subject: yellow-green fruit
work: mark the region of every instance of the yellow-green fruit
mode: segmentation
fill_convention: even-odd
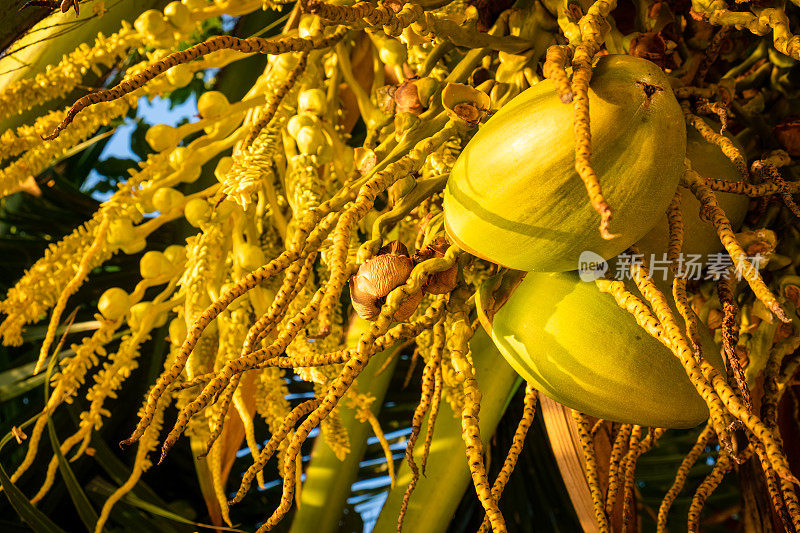
[[[152,200],[153,207],[158,211],[162,213],[166,213],[181,206],[184,200],[184,196],[181,192],[169,187],[161,187],[154,192]]]
[[[210,219],[212,212],[211,207],[205,199],[199,198],[194,198],[186,203],[184,207],[184,216],[189,224],[198,228]]]
[[[620,236],[606,241],[597,229],[600,220],[575,169],[575,139],[573,131],[573,106],[563,104],[549,79],[521,93],[499,111],[476,134],[462,152],[451,171],[444,197],[445,222],[449,236],[465,250],[498,264],[525,271],[574,271],[582,251],[591,250],[607,259],[615,256],[644,236],[656,224],[672,198],[682,172],[686,146],[686,134],[682,113],[664,73],[654,63],[629,56],[601,56],[594,69],[589,92],[592,145],[592,164],[614,216],[609,229]]]
[[[152,279],[170,275],[174,270],[173,265],[164,253],[151,250],[144,254],[140,260],[140,274],[143,279]]]
[[[720,251],[723,247],[712,223],[699,219],[700,203],[688,189],[682,189],[681,207],[684,230],[684,238],[682,251],[684,255],[693,254],[701,254],[703,264],[707,261],[707,256]],[[694,128],[688,128],[687,133],[687,143],[686,154],[691,162],[692,168],[705,178],[715,178],[738,183],[743,179],[737,168],[723,153],[719,147],[704,140]],[[649,260],[649,254],[654,254],[659,261],[667,251],[669,240],[669,228],[666,215],[662,215],[654,228],[636,244]],[[735,231],[741,226],[749,206],[749,198],[746,196],[722,192],[716,192],[717,200],[729,219]]]
[[[690,381],[676,355],[639,326],[631,315],[617,305],[613,296],[600,292],[594,283],[583,282],[575,272],[569,273],[529,273],[502,308],[494,315],[491,335],[496,345],[511,366],[543,393],[566,406],[600,418],[645,426],[671,428],[693,427],[707,419],[708,409]],[[718,349],[707,330],[702,327],[704,355],[717,369],[724,369]]]
[[[127,292],[122,289],[117,287],[113,287],[105,291],[101,296],[98,303],[98,309],[105,319],[114,321],[125,316],[130,308],[130,298]]]

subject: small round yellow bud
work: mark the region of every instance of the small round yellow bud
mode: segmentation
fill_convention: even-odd
[[[164,14],[168,22],[183,33],[190,33],[195,27],[190,10],[184,5],[177,1],[172,1],[164,9]]]
[[[119,247],[126,254],[131,255],[136,254],[140,252],[146,248],[147,244],[145,237],[139,237],[131,242]]]
[[[152,202],[154,209],[162,213],[166,213],[171,211],[182,204],[184,200],[184,195],[175,189],[168,187],[162,187],[157,189],[153,195]]]
[[[226,112],[230,104],[226,96],[222,93],[218,91],[206,91],[199,97],[197,105],[199,115],[203,118],[218,118],[223,116]]]
[[[212,212],[211,207],[205,198],[195,198],[186,203],[184,207],[184,216],[189,224],[198,228],[210,219]]]
[[[179,170],[183,165],[186,161],[189,154],[189,149],[185,147],[178,146],[170,153],[169,158],[169,164],[173,170]]]
[[[300,113],[309,113],[320,116],[324,113],[327,107],[327,100],[325,92],[322,89],[316,88],[300,92],[298,96],[298,109]]]
[[[186,250],[185,246],[179,245],[171,245],[164,250],[164,255],[170,262],[174,266],[182,268],[182,267],[186,260]]]
[[[149,37],[157,37],[165,34],[168,30],[165,18],[160,11],[152,9],[143,12],[138,16],[134,22],[134,27],[141,35]]]
[[[311,115],[303,114],[292,116],[287,123],[287,130],[294,139],[300,130],[305,127],[312,127],[316,125],[316,119]]]
[[[167,80],[173,85],[179,88],[184,87],[190,83],[195,78],[195,74],[189,64],[183,63],[170,68],[166,73]]]
[[[180,317],[175,317],[170,323],[168,327],[168,333],[171,344],[178,346],[182,345],[188,334],[188,329],[185,320]]]
[[[140,260],[139,266],[140,274],[143,279],[150,279],[159,278],[171,274],[174,269],[173,265],[165,255],[164,253],[151,250],[144,254]]]
[[[407,61],[407,49],[405,45],[396,39],[389,38],[382,42],[379,51],[379,56],[382,62],[388,65],[401,65]]]
[[[295,139],[299,150],[305,154],[319,154],[327,143],[327,139],[323,132],[318,127],[304,127],[299,130]]]
[[[144,321],[151,313],[154,306],[153,302],[140,302],[130,307],[130,314],[128,318],[128,323],[133,330],[139,329],[145,325]],[[149,327],[156,328],[166,325],[167,315],[167,311],[161,311],[155,316],[150,318],[152,321]]]
[[[130,299],[128,293],[119,287],[114,287],[105,291],[101,296],[98,303],[98,309],[105,319],[110,320],[117,320],[125,316],[130,308]]]
[[[247,243],[238,246],[235,251],[235,257],[237,265],[244,270],[249,272],[262,266],[267,261],[264,253],[259,246],[253,244]]]
[[[218,162],[215,168],[214,173],[216,179],[220,182],[224,181],[225,177],[232,167],[234,162],[233,158],[229,156],[223,156]]]
[[[149,146],[156,152],[160,152],[174,149],[180,140],[177,128],[164,124],[158,124],[149,128],[145,135],[145,139]]]

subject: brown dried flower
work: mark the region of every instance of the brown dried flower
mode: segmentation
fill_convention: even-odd
[[[648,60],[654,63],[660,67],[665,68],[667,61],[667,51],[666,42],[660,34],[655,32],[648,32],[640,34],[632,39],[630,46],[630,55]]]
[[[431,274],[424,288],[426,292],[437,295],[448,293],[454,289],[457,283],[458,264],[455,264],[447,270]],[[418,251],[414,256],[415,262],[420,262],[435,257],[439,258],[444,256],[450,245],[444,237],[440,237],[424,248]]]
[[[776,138],[785,150],[792,156],[800,156],[800,117],[791,117],[784,120],[775,126],[773,131]]]
[[[354,309],[359,316],[367,320],[374,320],[379,316],[381,308],[388,294],[393,290],[406,282],[414,267],[414,262],[409,256],[407,248],[400,241],[395,241],[379,250],[377,255],[360,266],[358,272],[351,278],[349,283],[351,299]],[[424,293],[420,291],[406,298],[392,318],[396,321],[403,321],[410,317],[418,306]]]
[[[424,108],[421,101],[418,89],[416,84],[416,80],[406,80],[398,86],[394,92],[395,106],[396,113],[408,112],[418,116],[422,113]]]

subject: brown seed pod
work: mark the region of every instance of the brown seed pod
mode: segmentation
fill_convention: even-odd
[[[358,271],[349,281],[351,300],[354,309],[359,316],[367,320],[374,320],[379,316],[381,308],[387,295],[393,290],[406,282],[414,267],[414,262],[409,256],[407,248],[400,241],[395,241],[379,250],[377,255],[360,266]],[[420,291],[406,298],[392,318],[396,321],[403,321],[410,317],[421,301],[424,292]]]

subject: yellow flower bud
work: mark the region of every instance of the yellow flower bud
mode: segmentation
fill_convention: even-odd
[[[178,179],[182,182],[187,183],[192,183],[197,180],[200,176],[202,172],[202,167],[199,165],[189,164],[185,164],[179,171],[177,175]]]
[[[302,113],[310,113],[319,116],[325,113],[327,106],[327,100],[325,92],[322,89],[316,88],[300,92],[298,96],[298,110]]]
[[[188,223],[193,226],[198,228],[210,219],[212,212],[211,207],[207,201],[207,200],[200,198],[195,198],[186,203],[184,210],[184,215]]]
[[[169,163],[173,170],[179,170],[183,165],[187,158],[189,154],[189,149],[185,147],[179,146],[172,151],[169,156]]]
[[[131,306],[128,319],[128,323],[133,330],[139,329],[145,325],[144,321],[148,314],[150,314],[154,306],[153,302],[140,302]],[[155,317],[151,317],[152,322],[150,327],[157,328],[166,324],[167,316],[166,311],[160,311]]]
[[[167,24],[165,19],[161,12],[151,9],[140,14],[134,22],[134,27],[138,32],[144,36],[153,37],[158,37],[164,35],[168,30]]]
[[[234,162],[233,158],[229,156],[223,156],[218,162],[215,168],[214,173],[216,179],[221,183],[225,181],[225,177],[232,167]]]
[[[98,309],[105,319],[114,321],[126,315],[130,307],[130,298],[127,292],[118,287],[114,287],[105,291],[101,296],[98,303]]]
[[[379,56],[382,62],[388,65],[401,65],[407,61],[407,49],[405,45],[396,39],[388,38],[380,43],[379,52]]]
[[[197,105],[199,115],[203,118],[218,118],[223,116],[226,112],[230,104],[226,96],[222,93],[218,91],[206,91],[199,97]]]
[[[174,269],[173,265],[165,255],[164,253],[151,250],[144,254],[140,260],[139,266],[140,274],[143,279],[152,279],[161,277],[172,273]]]
[[[259,246],[253,244],[247,243],[236,247],[235,254],[236,263],[239,267],[248,272],[256,269],[262,266],[266,261],[265,255]]]
[[[186,250],[185,246],[181,245],[171,245],[164,250],[164,255],[170,262],[174,266],[182,268],[186,260]]]
[[[179,346],[183,343],[188,333],[188,329],[184,319],[180,317],[175,317],[170,323],[168,327],[168,333],[171,344]]]
[[[147,245],[145,237],[139,237],[134,240],[119,247],[126,254],[131,255],[136,254],[140,252],[145,249]]]
[[[154,192],[152,200],[153,207],[158,211],[162,213],[166,213],[171,211],[182,204],[184,200],[184,195],[175,189],[168,187],[161,187]]]
[[[195,27],[190,10],[178,1],[172,1],[164,9],[164,14],[168,22],[183,33],[190,33]]]
[[[164,124],[158,124],[149,128],[145,135],[145,139],[149,146],[156,152],[160,152],[174,149],[177,145],[180,139],[177,129],[171,126]]]
[[[287,123],[287,130],[293,138],[296,138],[299,131],[305,127],[313,127],[316,123],[315,119],[313,116],[306,114],[299,114],[291,117]]]
[[[230,216],[235,212],[243,213],[241,207],[235,202],[231,200],[227,199],[220,203],[216,206],[215,211],[220,220],[223,220]]]
[[[315,154],[320,153],[323,148],[327,143],[327,139],[324,134],[319,128],[313,127],[303,127],[298,132],[295,138],[299,151],[305,154]]]
[[[167,71],[166,76],[170,83],[177,87],[184,87],[190,83],[195,78],[195,74],[189,64],[182,63],[173,67]]]

